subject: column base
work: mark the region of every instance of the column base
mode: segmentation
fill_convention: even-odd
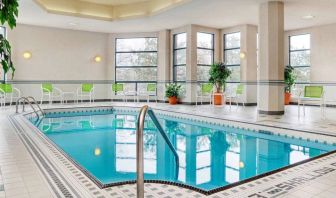
[[[270,111],[258,110],[259,115],[260,114],[269,115],[284,115],[285,112],[283,111]]]

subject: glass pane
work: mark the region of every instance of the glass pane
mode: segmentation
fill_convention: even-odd
[[[197,69],[197,80],[200,81],[209,81],[209,73],[210,67],[208,66],[198,66]]]
[[[213,51],[211,50],[197,49],[197,64],[204,65],[211,65],[213,62]]]
[[[307,51],[300,51],[290,52],[290,65],[293,66],[310,66],[310,50],[305,50]]]
[[[186,41],[187,37],[187,34],[185,33],[179,33],[181,34],[177,34],[174,36],[175,40],[174,43],[175,41],[175,49],[179,48],[183,48],[187,47]]]
[[[155,68],[117,68],[116,71],[116,80],[119,81],[156,81],[157,71],[157,69]]]
[[[175,81],[186,81],[186,66],[178,66],[174,67],[175,71],[174,70],[175,74],[174,72],[175,77]]]
[[[213,46],[213,34],[206,33],[202,33],[198,32],[197,35],[197,47],[206,48],[211,48],[212,50]]]
[[[310,80],[310,67],[296,67],[295,70],[294,70],[297,77],[297,82],[309,82]]]
[[[184,49],[180,49],[182,50],[176,50],[175,53],[175,58],[174,56],[175,60],[175,65],[187,64],[186,63],[186,50]]]
[[[229,81],[234,82],[239,82],[240,80],[240,67],[238,66],[233,66],[235,67],[230,67],[230,68],[232,72],[229,78]]]
[[[235,49],[237,50],[226,50],[225,53],[225,59],[226,65],[240,65],[240,49]]]
[[[157,66],[157,53],[117,53],[116,56],[116,66]]]
[[[310,49],[310,34],[305,34],[307,35],[300,35],[294,36],[290,36],[290,49],[292,50],[309,49]]]
[[[225,49],[234,48],[239,48],[240,46],[240,32],[235,33],[227,34],[225,36]]]
[[[136,84],[134,83],[124,83],[124,91],[127,92],[135,92],[136,90]],[[121,94],[119,91],[118,94]]]
[[[116,50],[117,52],[138,51],[157,51],[157,38],[132,38],[128,39],[117,39],[116,42]]]

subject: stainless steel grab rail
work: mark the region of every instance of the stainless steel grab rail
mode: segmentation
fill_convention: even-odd
[[[176,165],[175,171],[176,175],[175,174],[176,180],[178,177],[179,157],[174,147],[167,136],[157,118],[154,113],[152,109],[151,109],[146,105],[141,108],[141,109],[139,113],[137,124],[136,137],[136,146],[137,172],[137,198],[143,198],[144,196],[144,163],[143,144],[144,124],[147,111],[149,113],[148,114],[154,123],[166,142],[172,151],[175,157]]]
[[[35,103],[39,110],[42,114],[43,115],[45,115],[44,111],[41,109],[37,102],[32,96],[27,96],[29,97],[22,97],[18,99],[17,98],[16,105],[16,113],[18,113],[18,110],[20,102],[21,101],[23,100],[24,102],[23,101],[23,106],[22,110],[24,113],[25,109],[25,102],[27,102],[33,110],[36,115],[39,118],[40,117],[38,113],[38,111],[36,111],[36,110],[29,99],[32,99],[34,103]]]
[[[43,115],[45,115],[45,112],[43,111],[38,103],[34,97],[30,96],[26,97],[28,99],[32,99],[35,104],[38,108],[39,110],[42,114]]]

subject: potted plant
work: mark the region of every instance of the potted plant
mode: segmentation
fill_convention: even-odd
[[[225,88],[225,85],[227,80],[231,74],[232,72],[224,63],[220,62],[212,64],[209,72],[210,78],[209,77],[209,82],[213,84],[216,88],[216,93],[222,93]],[[222,95],[220,94],[214,94],[214,104],[217,105],[221,105],[222,103]]]
[[[296,80],[296,76],[294,72],[294,68],[291,66],[287,66],[286,65],[284,74],[285,90],[285,105],[288,105],[290,103],[291,95],[291,90],[293,86],[294,85]]]
[[[165,94],[167,98],[168,96],[169,104],[175,105],[176,103],[177,105],[177,100],[180,94],[181,85],[179,85],[175,83],[171,83],[166,86],[166,89]]]

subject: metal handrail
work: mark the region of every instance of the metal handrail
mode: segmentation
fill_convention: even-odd
[[[152,109],[151,109],[146,105],[141,108],[141,109],[139,113],[137,124],[136,137],[136,151],[137,167],[136,165],[137,173],[137,197],[139,198],[143,198],[144,196],[144,163],[143,142],[144,128],[144,124],[147,111],[149,113],[148,114],[154,123],[166,142],[172,151],[175,157],[176,165],[176,170],[175,168],[176,175],[175,175],[177,180],[178,177],[179,157],[174,147],[167,136],[157,118],[154,113]]]
[[[37,117],[40,118],[39,113],[38,115],[38,111],[36,111],[36,110],[29,99],[32,99],[34,103],[35,103],[39,110],[40,112],[41,110],[42,115],[45,115],[44,111],[41,109],[37,102],[32,96],[27,96],[29,97],[22,97],[18,99],[17,98],[16,105],[16,113],[18,113],[19,112],[18,107],[19,109],[19,105],[21,100],[25,101],[24,103],[23,101],[23,106],[22,110],[24,113],[25,109],[25,102],[27,102],[33,110]]]
[[[38,103],[34,97],[30,96],[26,97],[28,99],[32,99],[35,104],[38,108],[39,110],[42,114],[43,115],[45,115],[45,112],[43,111]]]

